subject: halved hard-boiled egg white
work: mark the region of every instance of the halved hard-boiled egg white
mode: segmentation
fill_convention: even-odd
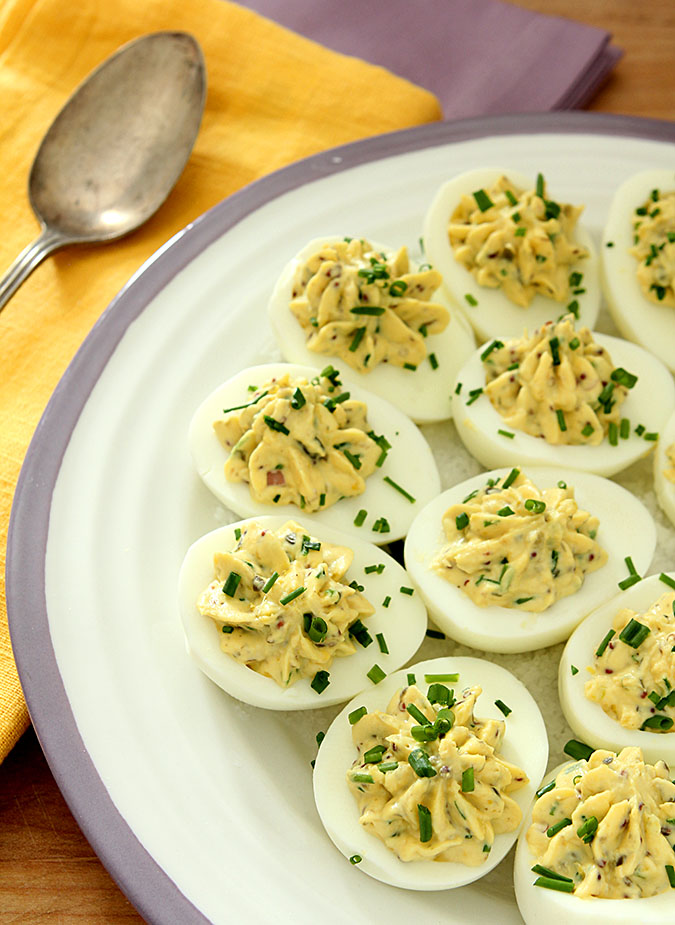
[[[637,276],[639,261],[630,251],[638,243],[636,223],[643,223],[650,220],[653,213],[661,221],[665,216],[661,207],[655,202],[652,194],[663,193],[675,194],[675,170],[651,169],[632,176],[618,188],[611,203],[603,236],[601,252],[601,276],[603,289],[612,317],[623,336],[647,349],[675,372],[675,306],[667,303],[668,290],[672,301],[672,287],[675,274],[675,217],[671,211],[671,217],[659,228],[655,228],[654,242],[644,242],[649,251],[644,262],[655,272],[652,293],[654,298],[648,298],[644,293]],[[664,281],[670,278],[669,287]],[[643,214],[634,214],[639,209]]]
[[[659,504],[672,523],[675,525],[675,411],[661,430],[654,456],[654,486]]]
[[[339,370],[345,383],[354,383],[386,399],[418,423],[442,420],[451,417],[451,390],[456,374],[475,345],[473,334],[461,313],[449,307],[447,300],[439,288],[429,300],[443,306],[451,318],[445,329],[437,333],[430,333],[423,339],[427,356],[412,369],[383,361],[366,373],[354,368],[340,356],[315,352],[307,347],[307,334],[289,307],[293,296],[293,284],[297,271],[325,246],[345,241],[343,237],[327,236],[312,240],[285,266],[274,288],[269,305],[269,319],[284,359],[292,363],[316,366],[331,364]],[[393,247],[370,241],[377,254],[394,255]],[[377,324],[377,316],[357,315],[356,322]],[[359,339],[358,328],[350,334],[352,347]],[[396,285],[396,281],[376,279],[373,284]],[[419,265],[410,260],[410,273],[420,269]],[[354,310],[368,310],[366,306],[353,306]],[[403,299],[405,291],[396,290]]]
[[[425,251],[428,259],[443,275],[445,289],[452,303],[462,310],[481,340],[497,336],[519,336],[525,328],[532,329],[565,313],[572,302],[581,322],[591,328],[595,323],[600,307],[600,287],[596,251],[590,235],[581,223],[577,224],[571,239],[588,250],[589,255],[570,265],[568,275],[571,279],[567,298],[562,302],[537,293],[527,307],[513,303],[501,289],[479,284],[468,268],[457,260],[448,233],[450,219],[464,195],[472,196],[490,190],[501,177],[506,177],[515,188],[524,191],[535,189],[535,180],[511,169],[481,168],[460,174],[448,181],[439,189],[426,215],[423,236]],[[517,233],[518,208],[516,204],[507,206],[507,212],[515,216]],[[555,190],[544,189],[547,200],[555,199]],[[510,263],[515,266],[518,260],[511,256]]]
[[[440,477],[431,451],[423,436],[410,419],[386,400],[345,382],[334,393],[340,398],[348,392],[352,399],[366,403],[368,424],[377,437],[385,440],[380,459],[384,459],[365,480],[365,490],[360,494],[343,498],[330,506],[310,514],[294,504],[267,504],[253,499],[248,483],[226,479],[224,467],[230,454],[219,440],[213,426],[214,422],[225,418],[224,410],[245,406],[264,385],[287,374],[310,381],[320,374],[317,368],[279,363],[253,367],[238,373],[209,395],[196,411],[189,428],[189,445],[197,471],[209,489],[230,509],[241,516],[257,516],[276,513],[289,517],[302,517],[308,527],[317,528],[322,524],[383,544],[404,536],[417,511],[440,490]]]
[[[472,867],[461,863],[426,860],[402,861],[377,837],[360,825],[357,805],[349,789],[346,778],[357,753],[352,740],[352,726],[355,711],[385,711],[394,693],[415,683],[425,696],[429,685],[448,675],[458,674],[458,680],[446,682],[459,698],[461,691],[476,685],[483,689],[477,700],[475,715],[480,719],[504,720],[506,725],[505,737],[498,751],[505,760],[525,771],[529,781],[509,794],[525,812],[545,770],[548,753],[546,731],[538,706],[526,687],[505,669],[488,661],[465,657],[446,657],[423,661],[388,677],[375,687],[363,691],[348,704],[332,723],[319,749],[314,772],[314,792],[318,812],[329,836],[340,852],[366,874],[385,883],[411,890],[432,890],[451,889],[474,881],[488,873],[504,858],[517,837],[518,828],[495,836],[494,843],[481,864]],[[424,800],[424,787],[420,786],[420,803]]]
[[[598,518],[599,525],[595,539],[608,556],[606,563],[600,568],[585,575],[580,588],[571,595],[561,598],[541,612],[526,612],[521,607],[478,606],[461,590],[432,568],[432,564],[447,542],[443,526],[443,516],[450,506],[468,501],[471,495],[495,480],[507,481],[512,470],[500,469],[480,474],[445,491],[421,510],[411,526],[405,545],[405,563],[411,579],[422,596],[436,624],[453,639],[476,648],[496,652],[525,652],[551,645],[567,638],[584,616],[611,597],[626,574],[625,557],[631,556],[636,569],[642,574],[649,567],[656,545],[656,529],[650,514],[636,497],[615,483],[597,476],[563,468],[523,466],[521,472],[540,490],[556,487],[560,481],[573,489],[578,508]],[[502,562],[511,552],[501,540],[491,547],[486,543],[481,553],[491,561]],[[557,567],[552,558],[550,569]]]
[[[628,655],[637,655],[638,651],[628,635],[625,643],[617,632],[608,639],[615,615],[624,608],[636,611],[636,621],[664,594],[673,589],[656,575],[652,575],[623,590],[588,616],[577,628],[569,639],[562,656],[559,669],[559,692],[561,705],[568,723],[578,737],[594,748],[604,748],[617,751],[626,746],[635,745],[641,748],[646,760],[652,763],[660,759],[675,766],[675,732],[655,732],[640,728],[627,728],[603,709],[600,703],[587,697],[585,693],[585,684],[593,675],[586,669],[593,665],[594,653],[618,646]],[[672,665],[675,657],[670,654],[675,641],[675,616],[672,616],[672,632],[663,640],[662,653],[659,658]],[[668,684],[675,684],[671,669],[670,679],[657,678],[659,696],[669,693]],[[649,697],[651,691],[644,689],[643,705],[652,713],[658,712]],[[630,679],[625,696],[621,690],[620,695],[630,701],[633,685]],[[640,668],[636,666],[629,676],[638,680]],[[665,577],[675,582],[675,573],[669,573]]]
[[[611,899],[592,896],[582,897],[556,889],[533,885],[542,873],[531,869],[538,863],[527,842],[527,832],[532,822],[533,801],[517,842],[514,866],[514,883],[518,907],[526,925],[539,925],[543,922],[554,922],[558,925],[597,925],[610,922],[622,925],[664,925],[672,920],[673,894],[671,889],[650,897]],[[566,761],[551,771],[544,777],[547,782],[554,780],[563,768],[575,765],[574,761]]]
[[[627,437],[617,434],[616,445],[610,444],[608,435],[599,445],[553,445],[540,438],[508,426],[483,390],[486,384],[485,366],[481,358],[486,349],[477,349],[459,373],[453,400],[453,415],[459,436],[469,452],[488,468],[510,464],[559,465],[607,476],[617,473],[651,451],[660,431],[675,408],[675,384],[668,370],[652,355],[642,348],[620,338],[593,332],[593,340],[608,351],[615,367],[625,369],[638,378],[621,406],[621,417],[628,421]]]
[[[418,595],[410,593],[410,581],[405,571],[393,558],[371,543],[299,517],[298,521],[311,537],[322,543],[334,544],[353,550],[353,560],[341,582],[348,584],[352,581],[362,589],[361,593],[374,608],[374,613],[364,619],[356,637],[354,653],[333,659],[328,668],[328,684],[320,691],[312,687],[312,678],[299,678],[285,687],[222,651],[220,628],[215,620],[199,611],[197,603],[200,596],[214,580],[214,555],[233,551],[241,534],[252,524],[259,524],[263,529],[278,530],[288,521],[287,517],[277,515],[252,518],[219,528],[198,539],[187,551],[180,571],[178,589],[179,609],[189,651],[202,671],[214,682],[234,697],[258,707],[275,710],[296,710],[324,707],[347,700],[358,691],[374,685],[368,675],[376,664],[385,673],[395,670],[417,651],[425,635],[427,623],[426,610]],[[284,605],[270,599],[269,607],[283,616]]]

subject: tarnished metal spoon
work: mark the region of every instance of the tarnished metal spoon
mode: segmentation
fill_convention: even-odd
[[[68,244],[109,241],[131,232],[148,219],[164,201],[183,170],[199,130],[206,92],[205,62],[197,41],[187,33],[167,31],[149,34],[128,43],[94,70],[73,94],[46,133],[31,168],[28,187],[30,203],[43,228],[39,237],[20,254],[0,282],[0,310],[33,270],[51,252]]]

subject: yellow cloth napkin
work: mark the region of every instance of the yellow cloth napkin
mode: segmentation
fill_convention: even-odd
[[[259,177],[309,154],[353,140],[441,118],[440,106],[430,93],[376,66],[332,52],[245,9],[222,0],[118,0],[112,5],[91,0],[66,5],[60,0],[6,0],[0,8],[0,199],[1,203],[0,273],[39,232],[26,197],[27,176],[42,136],[70,93],[93,68],[126,42],[142,34],[166,29],[190,31],[201,44],[207,64],[208,94],[201,130],[192,156],[169,200],[143,228],[117,243],[59,251],[37,269],[0,314],[0,571],[0,758],[1,762],[28,724],[28,716],[12,656],[5,608],[4,565],[8,523],[14,488],[30,438],[53,389],[83,339],[113,296],[148,257],[177,231],[226,196]]]

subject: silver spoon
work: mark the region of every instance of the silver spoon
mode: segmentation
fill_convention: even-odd
[[[200,47],[190,34],[178,32],[159,32],[144,36],[127,44],[96,68],[72,95],[45,135],[31,168],[28,187],[30,203],[43,228],[38,238],[19,255],[0,282],[0,310],[33,270],[51,252],[68,244],[108,241],[129,233],[148,219],[164,201],[180,175],[191,152],[200,125],[206,92],[205,64]]]

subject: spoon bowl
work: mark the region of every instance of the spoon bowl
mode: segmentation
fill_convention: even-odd
[[[202,117],[206,91],[205,65],[200,46],[190,34],[178,32],[160,32],[146,35],[127,44],[96,68],[75,91],[50,127],[37,152],[29,177],[29,200],[43,230],[38,238],[21,253],[0,284],[0,309],[41,260],[56,249],[74,243],[109,241],[124,235],[142,225],[166,199],[182,171],[194,145]]]

